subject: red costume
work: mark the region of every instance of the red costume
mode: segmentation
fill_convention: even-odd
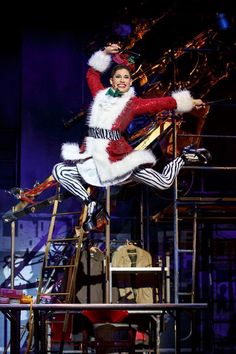
[[[151,166],[155,164],[156,160],[151,150],[135,151],[129,144],[122,135],[130,123],[136,116],[140,116],[144,114],[154,114],[164,110],[171,110],[176,109],[177,112],[185,112],[189,111],[193,108],[191,95],[188,90],[179,91],[174,93],[169,97],[145,99],[136,97],[134,89],[132,87],[120,97],[113,97],[107,94],[108,89],[104,87],[101,81],[101,73],[105,71],[109,67],[112,57],[99,50],[90,58],[88,63],[90,66],[87,73],[87,79],[89,87],[94,98],[87,120],[88,125],[93,134],[85,138],[82,151],[77,144],[66,143],[62,147],[62,157],[66,160],[78,160],[77,167],[80,174],[87,183],[97,186],[105,186],[119,183],[127,179],[137,167],[144,165]],[[112,137],[114,133],[115,138]]]

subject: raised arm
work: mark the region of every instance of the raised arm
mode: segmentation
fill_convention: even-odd
[[[110,66],[112,59],[111,55],[118,53],[120,48],[117,44],[109,44],[102,50],[100,50],[94,53],[90,58],[88,62],[89,68],[86,76],[89,88],[93,97],[97,94],[98,91],[104,89],[104,86],[101,81],[101,74],[107,70]]]

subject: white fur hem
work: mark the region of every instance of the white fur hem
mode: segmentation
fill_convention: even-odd
[[[177,104],[177,107],[176,112],[181,113],[183,113],[191,111],[193,108],[193,99],[189,91],[187,90],[180,90],[172,93],[172,97],[176,100]]]
[[[105,54],[102,50],[99,50],[92,55],[88,61],[88,65],[92,67],[96,70],[100,72],[102,72],[106,71],[109,67],[111,63],[112,59],[110,55]]]
[[[154,165],[156,162],[156,158],[150,150],[145,150],[141,151],[134,151],[125,157],[122,161],[112,162],[105,158],[100,161],[92,158],[87,160],[83,163],[77,163],[77,168],[80,174],[85,181],[89,184],[96,186],[106,186],[115,185],[121,183],[125,181],[129,178],[132,173],[134,169],[143,164]]]
[[[63,160],[77,161],[80,159],[84,159],[89,156],[86,152],[81,154],[79,145],[76,143],[63,143],[61,149],[61,156]]]
[[[99,172],[100,169],[100,177],[103,185],[110,185],[118,183],[116,182],[121,182],[127,179],[128,176],[138,167],[145,164],[149,165],[153,165],[156,163],[156,159],[154,155],[151,150],[145,150],[141,151],[134,151],[129,154],[123,159],[119,161],[113,163],[109,162],[106,166],[97,166]]]
[[[134,151],[129,154],[122,160],[115,162],[111,162],[107,154],[102,153],[108,144],[101,139],[95,144],[96,140],[92,138],[88,138],[87,142],[89,147],[89,142],[93,143],[98,154],[98,156],[94,156],[86,150],[84,153],[80,153],[79,145],[75,143],[63,143],[62,148],[61,155],[64,160],[77,162],[77,168],[83,179],[89,184],[97,186],[107,186],[123,182],[129,177],[134,169],[141,165],[153,165],[156,163],[156,159],[151,150]],[[86,158],[92,156],[93,158],[86,160]],[[78,160],[85,160],[83,162]]]

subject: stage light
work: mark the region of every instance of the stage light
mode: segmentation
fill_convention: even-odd
[[[225,14],[226,13],[216,13],[217,22],[219,30],[220,30],[224,31],[230,28],[230,24],[228,19]]]

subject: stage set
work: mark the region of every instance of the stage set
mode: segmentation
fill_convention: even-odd
[[[87,12],[79,12],[71,6],[58,8],[56,17],[54,9],[42,5],[28,17],[23,15],[5,38],[5,24],[1,23],[1,62],[0,189],[0,332],[0,353],[25,353],[176,353],[231,354],[236,351],[235,328],[235,308],[236,288],[235,267],[236,245],[236,158],[235,86],[236,76],[236,16],[229,2],[197,1],[172,1],[153,7],[153,1],[142,1],[134,5],[129,1],[121,0],[115,10],[105,1],[110,16],[98,15],[102,4],[86,5]],[[187,146],[203,147],[210,151],[211,159],[206,165],[196,164],[183,166],[173,185],[169,189],[161,191],[136,182],[123,183],[105,187],[86,186],[88,193],[101,203],[108,212],[96,218],[97,226],[88,232],[84,227],[89,208],[61,186],[52,176],[52,166],[61,161],[60,152],[63,142],[76,142],[81,144],[88,131],[86,120],[92,98],[86,82],[87,63],[89,56],[109,43],[119,43],[121,51],[112,57],[112,65],[127,63],[132,71],[133,86],[138,97],[149,98],[168,96],[174,91],[188,89],[194,98],[201,98],[205,105],[202,109],[180,114],[170,110],[157,113],[141,115],[133,120],[123,134],[131,147],[137,151],[150,149],[158,160],[154,168],[158,173]],[[104,84],[109,87],[109,74],[104,73]]]

